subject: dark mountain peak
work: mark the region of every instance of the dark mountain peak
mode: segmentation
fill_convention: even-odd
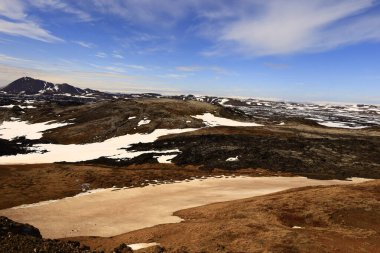
[[[36,94],[40,92],[41,90],[50,89],[54,88],[54,84],[52,83],[41,80],[36,79],[29,77],[23,77],[21,78],[16,80],[9,84],[5,87],[1,89],[3,91],[8,93],[15,94],[23,93],[29,95]]]
[[[28,77],[23,77],[16,80],[9,84],[5,87],[0,90],[10,94],[23,94],[28,95],[47,94],[51,94],[82,95],[86,93],[83,89],[78,88],[66,83],[60,84],[55,84],[41,80]]]

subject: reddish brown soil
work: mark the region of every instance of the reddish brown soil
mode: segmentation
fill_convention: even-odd
[[[214,204],[180,211],[174,213],[184,219],[182,223],[161,225],[136,231],[110,238],[74,238],[95,248],[111,249],[123,242],[127,243],[140,242],[158,242],[169,252],[346,252],[377,252],[380,247],[380,180],[377,180],[357,185],[318,187],[307,187],[259,197],[235,201]],[[298,229],[292,226],[303,227]]]

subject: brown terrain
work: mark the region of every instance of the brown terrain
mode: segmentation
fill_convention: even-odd
[[[9,155],[28,152],[25,147],[37,143],[76,144],[98,142],[113,137],[133,133],[148,133],[157,128],[199,128],[205,126],[202,121],[190,116],[210,112],[218,116],[244,121],[252,121],[266,125],[262,127],[223,127],[203,128],[196,131],[162,137],[152,143],[140,143],[127,148],[132,150],[161,150],[178,149],[182,151],[172,160],[174,164],[159,164],[153,153],[148,153],[129,160],[116,161],[105,157],[94,160],[75,163],[35,164],[25,165],[0,165],[0,209],[47,200],[58,199],[78,194],[84,188],[142,187],[148,184],[160,184],[206,176],[233,175],[264,176],[304,176],[321,179],[343,179],[354,177],[380,179],[380,129],[375,127],[357,130],[323,127],[310,120],[293,118],[284,120],[285,125],[277,125],[278,121],[264,120],[244,115],[229,108],[195,101],[185,101],[169,99],[140,99],[130,100],[121,99],[85,104],[61,104],[50,102],[40,102],[33,105],[38,108],[21,111],[13,109],[0,110],[0,122],[15,117],[35,123],[55,120],[75,123],[70,125],[45,132],[42,139],[34,141],[22,140],[12,141],[0,140],[0,155]],[[215,204],[179,211],[174,214],[184,219],[181,223],[160,225],[109,238],[87,237],[64,239],[80,241],[95,250],[109,252],[123,243],[144,242],[157,242],[168,252],[376,252],[380,247],[380,180],[355,185],[301,188],[259,197]],[[57,251],[57,245],[63,241],[44,241],[39,237],[27,238],[17,233],[5,232],[0,237],[0,252],[54,252],[92,252],[75,243],[61,247],[63,251]],[[161,247],[152,247],[137,252],[164,252]],[[151,120],[149,124],[137,126],[137,122],[145,118]],[[226,158],[239,156],[239,162],[227,162]],[[126,248],[122,246],[119,252],[131,252]],[[30,246],[22,248],[16,246],[23,243]]]
[[[174,213],[185,220],[181,223],[160,225],[128,233],[110,238],[96,238],[92,237],[72,238],[88,245],[93,249],[114,249],[118,244],[138,241],[149,242],[158,242],[168,252],[328,252],[377,252],[380,247],[380,180],[354,185],[300,188],[263,196],[240,200],[213,204],[189,209]],[[152,252],[152,248],[138,251],[139,252]]]

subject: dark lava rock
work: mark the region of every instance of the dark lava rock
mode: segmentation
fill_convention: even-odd
[[[7,218],[8,217],[1,216],[0,219],[0,236],[8,235],[8,233],[14,234],[25,235],[34,237],[38,238],[42,238],[42,237],[38,229],[28,224],[23,224],[15,222]]]
[[[128,245],[127,245],[124,243],[121,244],[116,248],[113,250],[113,253],[133,253],[132,247],[131,249]]]
[[[6,217],[0,216],[0,253],[29,253],[33,252],[40,253],[87,253],[91,252],[89,247],[84,245],[80,245],[80,243],[75,241],[68,241],[68,242],[57,240],[43,239],[38,229],[30,225],[26,224],[22,224],[11,220]]]

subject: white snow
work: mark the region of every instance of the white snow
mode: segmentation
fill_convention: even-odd
[[[137,116],[132,116],[127,119],[129,120],[137,118],[135,117]]]
[[[194,118],[203,120],[204,123],[209,126],[261,126],[263,125],[255,123],[249,122],[241,122],[225,118],[219,117],[216,116],[210,113],[205,113],[201,115],[191,116]]]
[[[225,105],[224,104],[229,101],[229,99],[225,98],[223,98],[220,102],[221,105]]]
[[[149,124],[151,121],[151,120],[144,119],[138,122],[138,126]]]
[[[137,250],[145,248],[159,245],[159,244],[154,242],[152,243],[143,243],[129,244],[128,246],[133,250]]]
[[[35,145],[34,147],[41,151],[45,150],[48,152],[42,153],[34,153],[20,154],[12,156],[0,156],[0,164],[22,164],[45,163],[50,163],[62,161],[75,162],[95,159],[104,156],[114,158],[132,158],[144,153],[150,153],[155,151],[143,151],[137,152],[129,151],[120,148],[128,148],[130,145],[140,143],[147,143],[155,141],[158,137],[170,134],[177,134],[197,130],[193,128],[189,128],[185,129],[157,129],[148,134],[143,134],[139,133],[133,134],[129,134],[122,136],[111,138],[101,142],[85,144],[72,144],[68,145],[54,144],[43,144]],[[13,127],[12,132],[18,132]],[[161,153],[164,151],[156,151]]]
[[[21,109],[31,109],[36,108],[35,106],[27,105],[28,106],[18,105]],[[0,106],[2,108],[14,108],[12,107],[17,106],[15,105],[11,104],[10,105],[6,105]]]
[[[341,122],[334,122],[327,121],[323,122],[316,122],[319,124],[327,127],[338,128],[342,128],[355,129],[359,129],[368,128],[365,126],[359,126],[353,127],[355,126],[349,126]]]
[[[298,226],[294,226],[291,228],[296,229],[301,229],[303,227]]]
[[[239,160],[238,156],[234,157],[231,157],[225,160],[228,162],[232,162],[239,161]]]
[[[4,121],[0,126],[0,138],[9,140],[13,139],[17,137],[25,136],[25,138],[30,139],[40,139],[44,131],[64,126],[71,124],[72,123],[53,123],[53,121],[38,123],[31,124],[26,121],[21,121],[16,118],[12,118],[12,121]]]
[[[154,158],[157,158],[158,162],[161,163],[171,163],[171,160],[177,156],[176,154],[174,155],[168,155],[154,156]]]

